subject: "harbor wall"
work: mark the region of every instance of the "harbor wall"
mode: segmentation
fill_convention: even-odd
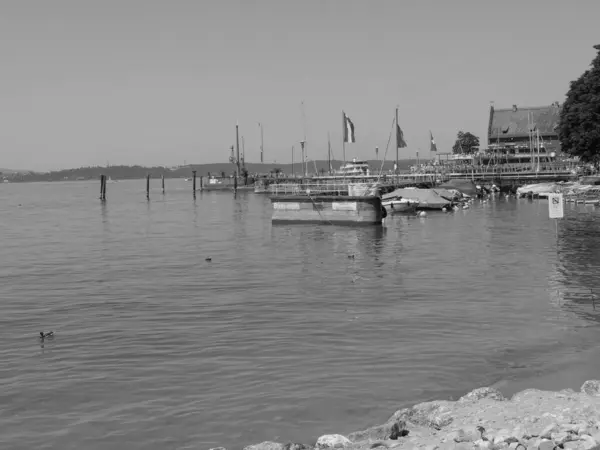
[[[319,196],[312,197],[308,196],[276,196],[271,198],[273,210],[272,223],[312,223],[333,224],[368,225],[381,224],[382,216],[381,199],[377,197]]]

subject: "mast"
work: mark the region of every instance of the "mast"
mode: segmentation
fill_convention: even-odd
[[[328,131],[328,133],[328,173],[331,174],[331,150],[330,135]]]
[[[243,134],[242,136],[242,154],[241,159],[242,163],[242,167],[245,167],[245,142]]]
[[[263,125],[260,121],[259,124],[261,135],[260,157],[261,164],[262,163],[264,162],[263,156],[264,152],[263,129]]]
[[[302,160],[303,176],[306,177],[307,166],[306,161],[306,155],[305,150],[307,142],[306,133],[306,119],[304,105],[304,101],[302,101],[301,104],[302,115],[303,125],[303,131],[304,137],[302,143],[301,141],[302,153]]]
[[[294,160],[294,147],[293,145],[291,150],[292,152],[292,172],[295,179],[295,175]]]
[[[236,159],[237,171],[236,176],[239,176],[240,172],[240,162],[239,143],[239,126],[237,122],[236,124]]]
[[[399,164],[398,166],[399,152],[398,131],[398,107],[396,107],[395,112],[395,120],[396,148],[395,172],[396,176],[398,174],[398,170]]]

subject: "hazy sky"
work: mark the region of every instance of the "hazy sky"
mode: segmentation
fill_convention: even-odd
[[[544,105],[563,100],[569,83],[587,69],[596,51],[591,47],[599,43],[600,0],[529,0],[525,1],[447,0],[195,0],[0,0],[0,167],[39,170],[105,164],[169,165],[226,161],[235,138],[236,120],[245,139],[246,161],[259,161],[259,121],[264,123],[265,161],[291,162],[291,145],[298,147],[304,133],[301,104],[304,100],[309,158],[326,159],[327,135],[330,131],[334,157],[341,158],[342,109],[355,123],[357,143],[347,145],[347,157],[374,158],[376,145],[384,155],[396,105],[408,148],[401,150],[401,157],[428,154],[430,128],[441,152],[449,151],[458,130],[473,131],[485,142],[490,101],[499,107]],[[391,143],[387,158],[394,159],[395,151]]]

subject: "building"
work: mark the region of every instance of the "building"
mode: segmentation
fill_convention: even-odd
[[[561,108],[558,101],[549,106],[531,107],[520,107],[516,105],[507,109],[495,109],[493,104],[490,108],[488,131],[488,149],[493,152],[518,155],[531,153],[531,148],[537,153],[537,139],[539,135],[540,154],[553,155],[560,154],[560,144],[557,131]]]

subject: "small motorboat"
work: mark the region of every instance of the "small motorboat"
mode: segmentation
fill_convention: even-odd
[[[393,198],[388,198],[382,199],[382,206],[386,208],[386,209],[389,214],[400,213],[410,213],[415,212],[419,204],[419,202],[415,200],[408,199],[400,197],[395,197]]]

